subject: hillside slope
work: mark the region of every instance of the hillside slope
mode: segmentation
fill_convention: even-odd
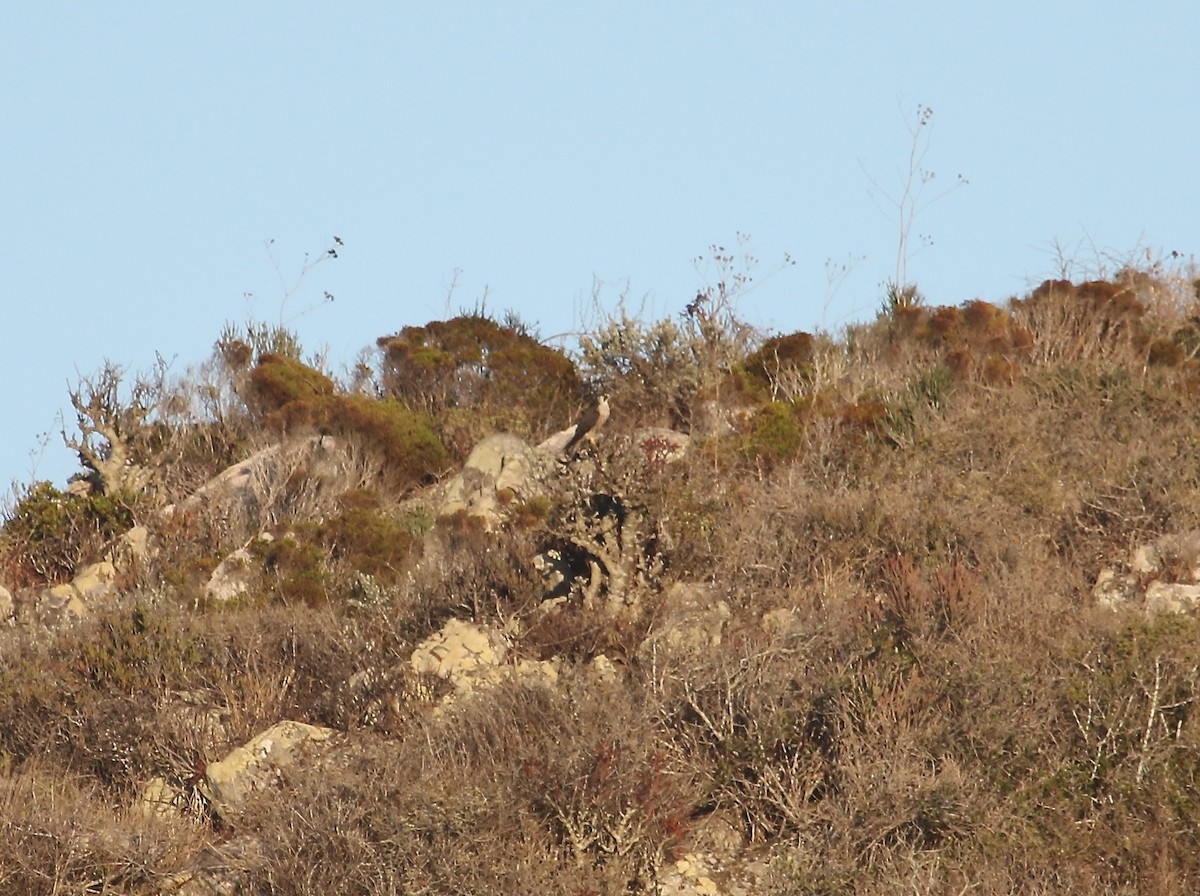
[[[75,389],[81,474],[67,489],[30,483],[5,514],[0,549],[0,837],[0,880],[6,893],[1006,893],[1193,893],[1200,887],[1200,718],[1193,717],[1200,686],[1200,283],[1126,270],[1108,282],[1051,281],[1004,306],[927,307],[912,293],[839,336],[800,333],[764,338],[734,316],[727,295],[703,293],[676,319],[645,323],[618,315],[583,337],[574,358],[541,344],[519,323],[467,316],[389,334],[345,383],[310,365],[285,331],[251,327],[224,332],[210,361],[179,379],[104,369]],[[571,449],[574,416],[598,393],[613,407],[608,424]]]

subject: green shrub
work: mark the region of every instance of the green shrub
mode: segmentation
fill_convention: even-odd
[[[305,402],[332,396],[335,392],[333,381],[320,372],[293,358],[269,353],[262,356],[250,374],[251,403],[263,414],[275,412],[294,402]]]
[[[798,455],[803,444],[802,428],[796,412],[796,407],[793,403],[775,401],[760,406],[751,418],[749,432],[742,438],[741,449],[745,456],[756,460],[779,461],[791,459]]]
[[[109,543],[134,525],[135,496],[126,493],[98,494],[83,496],[63,493],[45,481],[33,484],[6,515],[0,534],[0,554],[13,579],[9,584],[22,585],[69,580],[81,564],[98,560]]]
[[[449,459],[445,448],[433,429],[434,421],[426,415],[415,413],[399,401],[389,399],[377,400],[361,395],[339,395],[326,403],[327,422],[334,432],[359,438],[366,447],[377,452],[385,463],[388,478],[403,488],[425,483],[446,469]]]
[[[279,430],[293,432],[311,429],[357,439],[384,462],[386,478],[402,489],[425,483],[445,469],[448,459],[444,446],[432,428],[432,418],[414,412],[401,402],[393,399],[378,400],[365,395],[337,393],[328,377],[296,360],[280,356],[265,355],[252,372],[250,380],[254,402],[268,424]]]
[[[317,527],[317,536],[330,552],[331,556],[356,572],[371,576],[384,585],[396,582],[409,558],[419,543],[412,533],[399,522],[375,509],[363,507],[351,507]]]
[[[298,527],[301,531],[294,537],[290,535],[269,540],[258,539],[251,543],[250,552],[261,560],[269,585],[270,594],[278,601],[288,605],[299,603],[310,606],[318,606],[327,602],[330,591],[330,581],[327,569],[327,552],[319,546],[303,539],[305,527]]]

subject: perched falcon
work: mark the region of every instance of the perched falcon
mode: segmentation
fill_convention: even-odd
[[[563,449],[563,453],[568,453],[586,438],[590,439],[607,421],[610,411],[607,395],[600,395],[580,416],[574,425],[574,432],[570,439]]]

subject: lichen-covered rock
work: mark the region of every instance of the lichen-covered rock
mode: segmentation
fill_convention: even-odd
[[[50,627],[67,624],[80,618],[99,602],[118,593],[118,568],[111,558],[80,567],[70,582],[44,588],[33,598],[33,612],[38,623]],[[12,618],[14,609],[10,593],[6,606],[4,597],[0,594],[0,624]]]
[[[1200,606],[1200,530],[1181,533],[1170,533],[1135,548],[1128,557],[1128,574],[1112,568],[1102,569],[1098,574],[1092,593],[1097,605],[1116,611],[1129,606],[1140,600],[1146,614],[1195,612]]]
[[[1137,582],[1134,576],[1119,574],[1115,569],[1106,568],[1101,570],[1097,577],[1092,593],[1094,598],[1098,605],[1114,611],[1127,606],[1137,595]]]
[[[88,611],[88,605],[115,593],[116,570],[111,562],[103,561],[82,567],[70,583],[56,585],[43,589],[34,600],[34,614],[40,624],[50,627],[68,624],[84,616]]]
[[[181,792],[169,784],[165,778],[160,776],[152,778],[143,788],[136,807],[145,815],[149,817],[170,817],[179,813],[179,804],[182,798]]]
[[[146,562],[150,557],[150,550],[149,531],[146,526],[137,525],[122,534],[110,552],[108,558],[119,570],[126,571]]]
[[[697,854],[688,854],[679,858],[664,869],[659,878],[659,892],[663,894],[675,894],[675,896],[720,896],[721,890],[713,879],[705,856]]]
[[[70,583],[81,599],[86,603],[102,598],[111,594],[115,591],[116,569],[113,563],[108,561],[103,561],[82,567]]]
[[[458,619],[451,619],[437,632],[418,645],[411,656],[410,663],[414,671],[420,674],[431,674],[449,681],[457,686],[460,681],[478,674],[481,669],[499,664],[503,659],[505,651],[503,643],[492,633],[477,625]]]
[[[1145,577],[1166,575],[1171,581],[1195,583],[1200,582],[1200,531],[1164,535],[1135,549],[1129,565],[1135,574]]]
[[[86,614],[86,607],[71,584],[61,584],[44,589],[36,598],[34,610],[38,622],[48,627],[55,627],[75,621]]]

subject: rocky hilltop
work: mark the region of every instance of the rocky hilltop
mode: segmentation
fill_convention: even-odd
[[[613,315],[566,353],[542,343],[526,323],[471,314],[387,335],[340,379],[304,353],[286,329],[227,327],[207,362],[178,377],[106,367],[72,389],[80,472],[70,483],[21,485],[0,532],[0,888],[11,894],[557,894],[1188,893],[1200,890],[1200,719],[1191,716],[1200,692],[1200,279],[1154,268],[1083,282],[1051,281],[1007,303],[930,307],[914,289],[893,290],[874,320],[836,334],[762,334],[740,319],[723,283],[661,322]],[[603,395],[609,415],[584,413]]]

